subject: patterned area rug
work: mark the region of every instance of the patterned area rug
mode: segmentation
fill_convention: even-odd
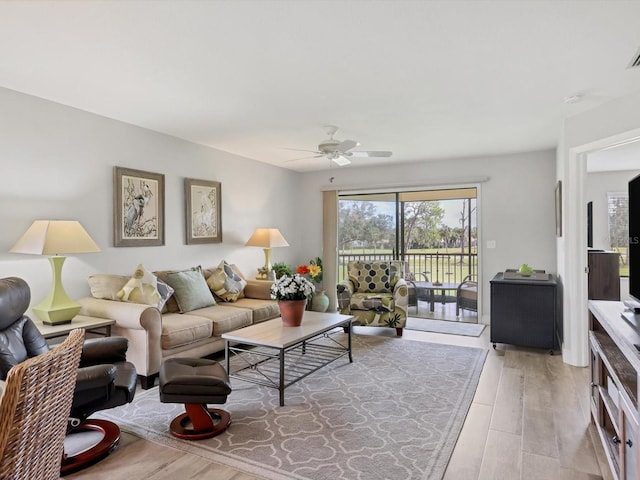
[[[94,416],[114,420],[124,430],[152,441],[186,451],[249,473],[271,479],[300,479],[327,480],[364,478],[369,479],[441,479],[469,409],[487,353],[481,349],[428,343],[385,337],[353,335],[354,362],[350,364],[345,356],[285,390],[285,407],[279,407],[278,390],[232,380],[233,391],[224,407],[232,416],[232,424],[226,432],[211,439],[199,441],[185,441],[173,438],[167,430],[171,419],[184,411],[182,405],[160,403],[157,387],[138,394],[132,404],[101,412]],[[345,341],[346,336],[339,332],[337,339]]]
[[[458,335],[478,337],[481,335],[486,325],[480,324],[468,323],[451,321],[447,321],[412,317],[408,317],[405,328],[411,330]]]

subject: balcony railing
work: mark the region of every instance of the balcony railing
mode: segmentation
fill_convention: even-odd
[[[426,276],[429,281],[436,281],[452,283],[460,283],[466,276],[471,275],[472,279],[477,280],[477,253],[438,253],[405,253],[404,260],[408,262],[410,271],[416,276],[416,280],[424,281]],[[340,253],[338,259],[339,265],[338,272],[340,281],[347,277],[347,265],[349,261],[389,261],[393,259],[393,253],[358,254],[354,253],[346,254]]]

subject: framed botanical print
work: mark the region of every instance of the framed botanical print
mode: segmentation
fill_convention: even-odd
[[[185,179],[186,234],[186,244],[218,243],[222,242],[221,208],[221,182],[192,179]]]
[[[146,246],[163,246],[165,241],[164,222],[164,176],[165,175],[120,167],[114,167],[114,247]]]

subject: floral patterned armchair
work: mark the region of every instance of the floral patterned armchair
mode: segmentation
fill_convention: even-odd
[[[355,316],[353,325],[374,326],[396,328],[398,337],[402,335],[402,330],[406,324],[409,294],[407,283],[403,277],[404,266],[402,261],[359,262],[353,261],[348,263],[348,278],[337,285],[338,305],[340,314],[349,314]]]

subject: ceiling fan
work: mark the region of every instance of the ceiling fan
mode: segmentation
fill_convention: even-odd
[[[316,155],[289,160],[287,162],[302,160],[308,158],[313,158],[326,157],[338,165],[343,166],[351,163],[349,158],[362,157],[391,157],[392,151],[350,151],[360,144],[356,141],[347,139],[341,141],[334,138],[334,136],[338,130],[338,126],[326,125],[324,128],[329,138],[320,142],[316,150],[288,149],[315,153]]]

